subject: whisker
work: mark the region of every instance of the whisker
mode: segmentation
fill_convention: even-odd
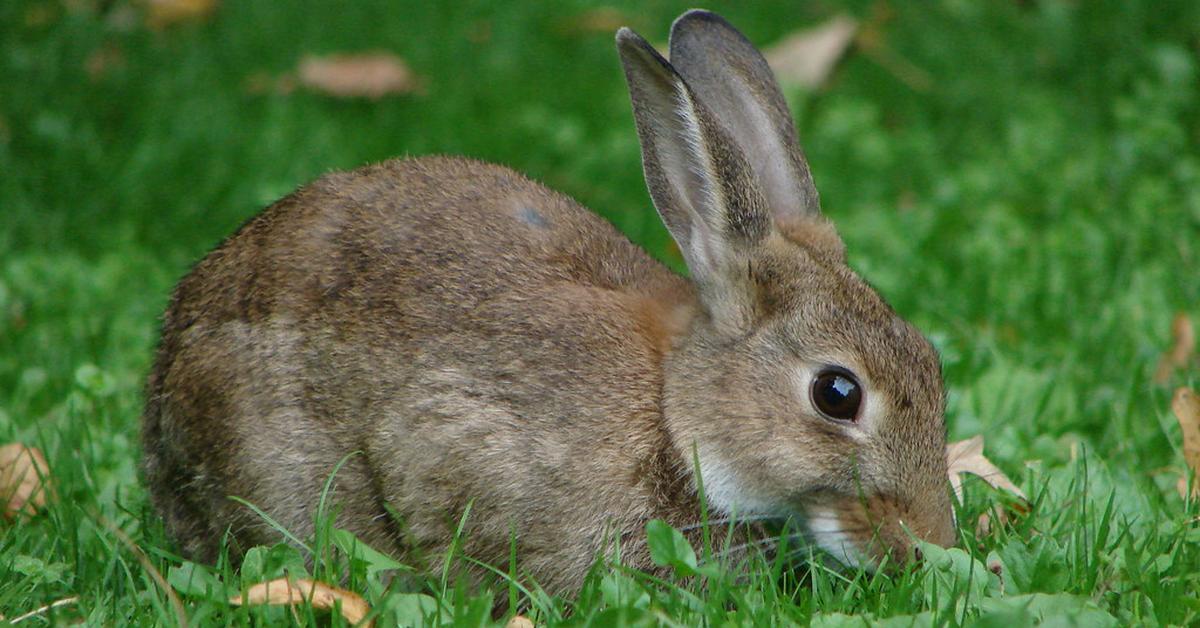
[[[789,519],[783,528],[776,533],[767,535],[762,538],[756,539],[727,547],[716,555],[721,556],[733,555],[754,547],[769,549],[785,541],[791,542],[804,540],[808,533],[795,519]]]
[[[679,527],[677,530],[685,532],[701,528],[707,525],[711,527],[720,526],[731,523],[737,524],[786,519],[788,517],[777,515],[759,514],[761,515],[739,515],[714,519],[710,519],[706,522],[699,522]]]
[[[753,548],[769,548],[773,546],[777,546],[780,542],[780,538],[766,538],[738,544],[725,549],[715,555],[721,558],[729,557]]]
[[[851,535],[865,533],[869,532],[874,533],[875,529],[869,526],[860,526],[862,527],[840,528],[840,529],[816,531],[811,534],[816,537],[825,536],[830,536],[839,534],[844,535]]]

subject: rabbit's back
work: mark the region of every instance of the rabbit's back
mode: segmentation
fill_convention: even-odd
[[[686,283],[657,263],[605,221],[568,198],[503,167],[462,158],[430,157],[389,161],[352,171],[328,174],[269,207],[204,260],[180,286],[172,309],[179,314],[203,312],[211,322],[225,318],[252,321],[266,317],[330,315],[349,307],[372,309],[373,317],[344,317],[342,323],[374,324],[384,312],[401,315],[417,323],[456,327],[479,305],[505,293],[553,285],[574,285],[655,297],[689,290]]]
[[[597,526],[669,514],[648,512],[646,504],[675,504],[663,491],[683,491],[681,469],[663,467],[669,444],[661,426],[661,359],[669,339],[686,321],[692,298],[689,284],[648,257],[603,220],[568,199],[503,168],[463,159],[425,158],[393,161],[324,177],[265,210],[198,265],[178,286],[166,315],[158,358],[150,380],[145,424],[146,470],[151,490],[172,531],[189,553],[211,558],[227,528],[241,544],[265,542],[275,536],[262,519],[226,496],[244,497],[301,536],[312,530],[312,518],[323,483],[341,459],[354,452],[337,476],[333,499],[342,509],[338,521],[376,545],[442,551],[448,522],[472,502],[474,556],[507,557],[510,524],[523,529],[531,562],[590,560],[594,547],[577,547],[564,538],[591,545],[601,534],[578,533]],[[385,503],[402,515],[403,529],[388,514]]]

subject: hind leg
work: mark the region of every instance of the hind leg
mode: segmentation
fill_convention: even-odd
[[[302,360],[293,332],[229,322],[210,330],[196,324],[175,345],[174,354],[161,359],[151,380],[144,429],[146,475],[155,504],[164,515],[168,530],[189,556],[208,561],[215,559],[223,534],[231,532],[235,556],[250,546],[275,543],[285,537],[269,520],[232,496],[249,503],[295,537],[305,542],[313,536],[323,488],[339,463],[345,458],[328,495],[329,512],[338,512],[336,524],[349,530],[383,551],[394,551],[396,536],[373,487],[371,471],[363,455],[354,455],[353,436],[337,428],[338,421],[320,421],[310,416],[314,401],[303,385]]]
[[[186,447],[187,438],[148,438],[145,468],[154,503],[164,518],[168,531],[188,557],[208,563],[215,562],[223,536],[229,532],[231,556],[237,560],[248,547],[273,544],[287,538],[275,524],[306,544],[313,538],[324,488],[341,460],[333,442],[320,442],[319,436],[294,434],[288,440],[263,437],[232,439],[223,457],[193,455],[199,447]],[[398,531],[375,494],[367,462],[361,454],[348,457],[331,482],[325,501],[326,512],[337,515],[333,525],[348,530],[379,551],[392,552],[397,549]]]

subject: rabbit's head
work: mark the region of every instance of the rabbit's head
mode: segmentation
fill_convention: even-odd
[[[788,108],[764,59],[746,39],[718,15],[691,10],[672,25],[669,63],[633,31],[622,29],[616,39],[632,98],[648,186],[655,205],[684,256],[698,295],[699,309],[666,361],[665,413],[672,439],[689,462],[694,451],[709,504],[726,515],[797,517],[815,542],[849,565],[874,566],[885,557],[900,561],[910,554],[914,538],[949,546],[955,539],[945,453],[944,394],[938,357],[929,343],[846,265],[842,242],[830,223],[821,216],[817,196]]]

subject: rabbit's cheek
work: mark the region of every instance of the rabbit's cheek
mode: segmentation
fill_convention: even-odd
[[[727,514],[747,515],[752,514],[769,514],[775,511],[772,507],[773,501],[754,488],[754,483],[741,476],[734,466],[719,453],[703,450],[700,454],[700,473],[707,502],[714,510]]]

